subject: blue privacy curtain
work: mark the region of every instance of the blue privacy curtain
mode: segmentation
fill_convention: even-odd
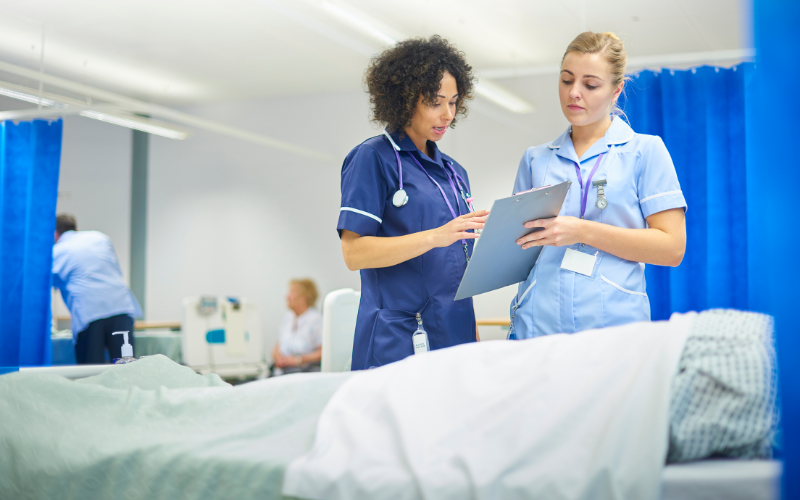
[[[749,254],[750,308],[771,314],[775,318],[783,432],[783,450],[782,499],[800,499],[800,319],[798,315],[800,268],[795,262],[800,244],[800,231],[798,227],[798,172],[795,148],[798,130],[794,99],[786,96],[787,82],[800,82],[800,67],[797,63],[797,22],[800,17],[800,3],[796,0],[758,0],[753,3],[754,38],[757,57],[757,67],[747,97],[749,116],[753,125],[748,131],[748,148]]]
[[[644,71],[633,76],[626,86],[626,97],[621,103],[633,129],[637,132],[661,136],[672,157],[688,207],[686,216],[687,244],[684,260],[678,268],[646,265],[647,292],[650,298],[653,320],[667,319],[671,313],[720,307],[748,309],[747,182],[746,139],[747,135],[745,90],[752,78],[754,68],[751,63],[744,63],[729,69],[707,66],[681,71]]]
[[[35,120],[16,124],[8,121],[0,123],[0,371],[13,371],[19,366],[50,365],[52,356],[50,338],[52,246],[54,242],[55,216],[62,135],[62,121]]]

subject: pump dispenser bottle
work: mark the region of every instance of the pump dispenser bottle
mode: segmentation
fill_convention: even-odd
[[[123,336],[124,343],[121,349],[121,353],[122,357],[114,359],[113,364],[125,364],[130,363],[137,360],[133,356],[133,350],[128,338],[129,332],[127,331],[119,331],[117,332],[113,332],[112,335],[122,334]]]

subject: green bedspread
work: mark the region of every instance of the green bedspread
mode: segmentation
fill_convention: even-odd
[[[331,396],[351,374],[299,374],[231,387],[215,375],[201,376],[161,355],[148,357],[131,364],[114,367],[98,376],[72,381],[53,375],[17,373],[0,376],[0,499],[90,499],[94,498],[147,499],[279,499],[284,472],[289,462],[310,449],[319,415]]]

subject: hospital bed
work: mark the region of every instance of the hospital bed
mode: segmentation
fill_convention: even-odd
[[[781,465],[779,461],[771,460],[705,460],[686,464],[674,464],[666,466],[662,475],[662,500],[778,500],[780,496],[780,487]],[[69,366],[34,368],[23,368],[19,371],[28,374],[40,374],[57,375],[73,380],[97,375],[107,370],[120,368],[113,365],[84,365],[82,366]],[[301,422],[299,432],[309,434],[312,426],[307,422]],[[263,498],[281,498],[277,494],[278,488],[272,488],[273,497],[267,495]],[[272,467],[282,473],[284,467],[275,463]],[[338,381],[333,381],[330,387],[338,387]],[[227,498],[226,494],[221,494],[218,498]],[[323,398],[328,394],[320,394]]]
[[[0,497],[119,498],[280,498],[282,477],[289,463],[310,449],[321,412],[336,391],[354,375],[347,373],[299,374],[230,388],[215,375],[200,375],[157,355],[128,365],[21,369],[21,374],[0,377],[0,417],[5,422],[0,437]],[[666,466],[662,476],[663,499],[776,499],[780,467],[778,462],[761,460],[745,461],[725,460]],[[102,436],[83,435],[87,431],[100,432]],[[32,431],[26,439],[24,429]]]

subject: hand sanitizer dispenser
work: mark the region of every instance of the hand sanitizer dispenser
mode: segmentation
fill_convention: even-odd
[[[116,332],[113,332],[112,335],[122,334],[123,336],[124,343],[121,349],[121,353],[122,357],[114,360],[114,364],[124,364],[132,362],[137,360],[133,356],[133,349],[129,341],[129,331],[120,331]]]

